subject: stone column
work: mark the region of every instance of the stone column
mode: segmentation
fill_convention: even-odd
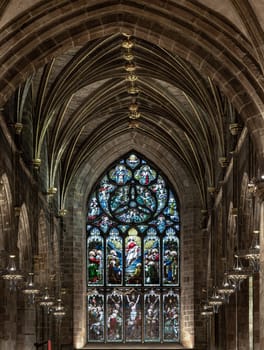
[[[259,298],[259,310],[260,328],[259,326],[260,332],[260,349],[264,349],[264,274],[263,276],[264,270],[264,181],[260,181],[262,182],[257,183],[256,188],[256,193],[255,191],[256,196],[260,202],[260,281],[259,285],[260,289]]]

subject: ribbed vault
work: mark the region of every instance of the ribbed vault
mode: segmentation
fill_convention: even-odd
[[[65,206],[67,194],[72,181],[93,157],[96,151],[102,150],[123,135],[130,138],[132,128],[138,138],[145,137],[162,146],[180,162],[181,166],[195,181],[200,197],[201,208],[207,209],[208,188],[213,190],[222,179],[237,140],[229,132],[230,125],[239,124],[238,129],[242,128],[244,122],[252,135],[260,156],[263,152],[263,119],[261,115],[263,108],[263,83],[261,66],[258,62],[262,50],[252,49],[251,35],[256,39],[262,28],[254,26],[241,31],[226,18],[209,8],[195,1],[180,2],[168,1],[164,3],[143,1],[78,1],[73,3],[66,1],[41,1],[5,25],[0,36],[1,56],[0,60],[2,72],[0,81],[2,105],[12,96],[17,104],[13,122],[25,124],[26,131],[32,129],[32,144],[28,147],[33,151],[25,153],[26,160],[36,162],[46,154],[48,166],[47,187],[59,187],[61,191],[61,207]],[[129,84],[123,55],[126,50],[122,46],[123,41],[129,38],[133,43],[132,51],[134,56],[132,61],[136,68],[138,94],[132,96],[128,91]],[[141,117],[136,120],[129,119],[129,105],[136,101]],[[233,0],[234,7],[242,17],[245,9]]]

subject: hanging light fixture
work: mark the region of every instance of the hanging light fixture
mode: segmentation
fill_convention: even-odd
[[[66,314],[66,311],[64,305],[63,307],[62,299],[58,298],[60,299],[57,299],[57,303],[53,308],[53,315],[58,323],[59,322],[60,322]]]
[[[218,313],[219,308],[223,303],[223,299],[221,295],[219,293],[218,295],[217,288],[215,287],[213,287],[213,292],[211,297],[209,298],[208,303],[209,305],[213,307],[213,311],[214,313]]]
[[[225,302],[229,303],[229,299],[230,295],[234,293],[235,291],[235,286],[231,284],[230,280],[228,278],[227,274],[225,274],[222,284],[222,286],[218,288],[218,293],[222,296],[223,296]]]
[[[214,311],[212,305],[210,305],[207,303],[208,304],[204,304],[202,307],[201,316],[205,317],[209,317],[213,315],[214,313]]]
[[[51,308],[54,304],[53,298],[49,295],[49,292],[48,287],[45,287],[45,290],[43,295],[40,300],[39,305],[44,308],[47,312],[49,312]]]
[[[40,290],[35,286],[34,279],[34,274],[35,273],[31,272],[29,273],[28,274],[28,279],[25,286],[22,290],[22,292],[25,296],[27,299],[27,303],[30,305],[35,304],[35,301],[36,297],[40,292]]]
[[[18,285],[18,283],[22,281],[24,277],[22,273],[17,269],[15,261],[16,256],[14,255],[9,255],[9,261],[7,266],[2,275],[2,278],[6,281],[8,282],[9,287],[10,291],[14,291],[17,289]]]
[[[228,278],[234,283],[235,288],[239,290],[242,282],[243,281],[248,277],[248,273],[245,270],[243,266],[239,256],[235,255],[235,262],[232,269],[228,274]]]

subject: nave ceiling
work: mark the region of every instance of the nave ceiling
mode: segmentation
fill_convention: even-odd
[[[23,123],[22,140],[26,164],[46,157],[49,170],[47,187],[54,187],[59,177],[63,207],[71,181],[82,172],[99,149],[105,157],[123,147],[124,140],[131,140],[131,149],[142,147],[142,153],[151,158],[157,144],[167,151],[163,157],[174,156],[185,173],[196,182],[202,209],[207,208],[208,189],[217,187],[222,180],[239,138],[246,134],[245,125],[251,134],[260,155],[264,154],[261,137],[263,133],[262,100],[263,94],[262,53],[263,31],[261,24],[264,13],[262,1],[247,1],[225,0],[217,4],[213,1],[138,1],[60,1],[19,2],[15,1],[3,2],[0,25],[2,29],[1,42],[1,62],[10,69],[8,74],[3,68],[0,82],[2,89],[1,101],[7,123],[11,114],[14,124]],[[31,144],[27,141],[32,134]]]

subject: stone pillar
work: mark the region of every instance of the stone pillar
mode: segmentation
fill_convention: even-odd
[[[256,184],[256,196],[260,202],[260,278],[259,285],[260,289],[259,298],[259,317],[260,323],[259,327],[260,331],[260,349],[264,349],[264,274],[263,276],[264,270],[264,182],[262,181]]]

